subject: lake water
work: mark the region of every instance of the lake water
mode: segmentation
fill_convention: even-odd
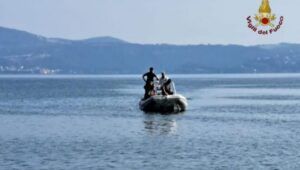
[[[146,114],[139,110],[138,103],[143,93],[141,76],[14,76],[0,76],[0,169],[6,170],[15,169],[68,169],[72,170],[97,169],[165,169],[169,170],[182,169],[300,169],[300,74],[259,74],[257,75],[195,75],[189,76],[183,75],[171,76],[176,84],[177,91],[187,97],[189,105],[187,112],[172,115]]]

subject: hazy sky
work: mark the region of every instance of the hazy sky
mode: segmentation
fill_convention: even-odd
[[[81,39],[98,36],[111,36],[123,39],[131,42],[146,43],[198,44],[261,44],[268,43],[289,42],[300,43],[300,0],[270,0],[272,10],[278,16],[282,15],[286,18],[284,24],[280,31],[270,36],[262,36],[254,33],[248,29],[247,24],[246,17],[257,13],[261,0],[0,0],[0,26],[14,28],[24,30],[49,37],[56,37],[74,39]]]

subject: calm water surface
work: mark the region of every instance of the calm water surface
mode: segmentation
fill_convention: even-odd
[[[183,75],[172,77],[176,83],[177,91],[188,98],[189,106],[188,110],[182,114],[173,115],[145,114],[138,109],[138,101],[143,94],[143,83],[139,76],[56,76],[52,77],[26,76],[0,76],[0,169],[57,169],[79,169],[171,169],[300,169],[300,75],[296,74],[269,74],[267,75],[201,75],[187,76]]]

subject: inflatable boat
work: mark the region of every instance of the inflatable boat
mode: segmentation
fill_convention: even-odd
[[[187,100],[184,96],[175,93],[174,95],[166,95],[168,96],[160,95],[155,95],[150,97],[146,99],[142,99],[139,103],[139,105],[140,109],[146,112],[158,112],[163,113],[180,112],[185,111],[187,107]]]

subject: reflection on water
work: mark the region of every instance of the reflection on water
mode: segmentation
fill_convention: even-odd
[[[275,75],[208,75],[172,77],[176,83],[176,89],[188,99],[189,106],[187,111],[182,114],[174,115],[146,114],[139,109],[138,103],[143,94],[143,81],[138,77],[119,76],[115,77],[106,76],[102,77],[93,76],[65,77],[0,77],[0,169],[99,169],[151,169],[177,170],[186,169],[300,169],[300,75]]]
[[[144,122],[145,130],[146,131],[151,134],[159,135],[163,135],[176,134],[177,128],[177,123],[175,118],[171,115],[161,115],[145,114],[144,118]]]

